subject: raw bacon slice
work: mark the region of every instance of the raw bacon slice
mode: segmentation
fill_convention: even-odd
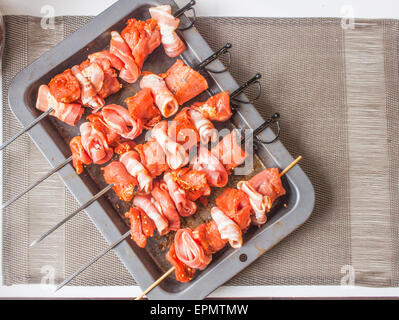
[[[92,163],[92,160],[84,149],[82,144],[81,141],[81,137],[79,136],[75,136],[77,137],[72,138],[69,144],[71,152],[72,152],[73,166],[78,174],[81,174],[83,171],[83,164],[87,165]]]
[[[80,104],[66,104],[58,102],[55,98],[51,93],[47,85],[41,85],[38,91],[38,95],[36,103],[36,108],[41,111],[44,112],[51,108],[55,109],[51,113],[51,115],[68,124],[68,125],[75,126],[80,119],[84,111]]]
[[[117,133],[121,136],[128,139],[133,139],[140,135],[142,131],[141,121],[136,121],[131,118],[127,109],[118,105],[113,104],[105,106],[102,110],[102,115],[105,122],[109,128]]]
[[[156,20],[160,28],[162,39],[162,43],[164,47],[165,53],[170,57],[175,57],[179,55],[186,50],[186,46],[184,43],[176,33],[175,31],[178,27],[180,20],[174,17],[171,13],[171,9],[170,5],[160,5],[162,6],[153,7],[149,9],[151,17]]]
[[[120,199],[127,202],[132,200],[133,196],[135,192],[135,188],[137,185],[137,181],[134,177],[129,174],[123,164],[118,161],[113,161],[103,168],[102,167],[104,178],[107,184],[114,184],[113,189],[118,197]]]
[[[197,269],[203,270],[210,263],[212,259],[212,255],[205,255],[204,251],[202,248],[193,238],[192,230],[189,228],[183,228],[185,229],[180,229],[176,232],[174,242],[176,255],[179,260],[186,265],[192,268]]]
[[[142,248],[146,247],[147,238],[153,236],[154,231],[156,228],[152,220],[148,217],[144,211],[137,207],[134,207],[129,210],[130,211],[125,213],[125,218],[129,218],[129,222],[131,227],[130,233],[131,235],[131,239],[134,240],[137,245]]]
[[[175,249],[175,245],[173,242],[167,254],[166,253],[166,258],[175,268],[175,276],[177,281],[185,283],[191,281],[193,278],[196,270],[193,268],[191,268],[180,261],[177,257]]]
[[[205,78],[201,74],[185,64],[182,60],[178,59],[168,70],[165,75],[165,83],[169,89],[174,95],[179,104],[182,105],[186,102],[192,99],[204,91],[208,89],[208,84]]]
[[[242,149],[237,140],[236,130],[234,129],[231,133],[226,136],[220,141],[218,145],[211,150],[212,154],[219,159],[219,160],[224,166],[228,172],[230,171],[242,163],[243,163],[248,154]]]
[[[168,191],[170,196],[174,202],[177,209],[180,215],[184,217],[190,216],[194,214],[197,208],[196,204],[192,200],[187,199],[185,191],[174,181],[173,176],[170,172],[164,173],[164,180],[167,186]]]
[[[136,121],[140,119],[145,129],[150,129],[162,119],[161,114],[157,107],[155,107],[151,92],[151,89],[147,88],[142,89],[135,95],[126,99],[125,102],[128,107],[129,113],[132,118]]]
[[[118,141],[115,146],[114,151],[116,154],[121,155],[129,151],[134,150],[135,146],[136,148],[136,144],[134,141],[128,140],[126,141]]]
[[[246,193],[243,192],[243,191],[231,188],[226,188],[221,195],[217,196],[216,203],[217,207],[220,209],[231,219],[239,226],[241,230],[246,230],[249,226],[251,222],[251,207],[249,199]]]
[[[112,148],[110,148],[108,144],[105,136],[102,132],[98,130],[89,122],[85,122],[80,126],[81,138],[82,144],[87,153],[93,161],[93,163],[98,164],[103,164],[107,162],[112,158],[113,152]]]
[[[204,172],[200,172],[186,167],[178,170],[172,171],[171,172],[174,180],[181,188],[185,190],[186,196],[188,200],[194,201],[203,196],[209,196],[211,192],[210,186],[207,182],[206,174]]]
[[[184,147],[186,151],[190,150],[194,145],[195,147],[200,140],[200,138],[196,127],[191,120],[189,113],[189,108],[183,108],[174,118],[170,123],[168,129],[168,134],[170,138],[174,141],[178,142],[180,144]]]
[[[242,233],[240,228],[233,220],[229,218],[217,207],[213,207],[211,210],[211,214],[212,218],[215,222],[220,233],[222,239],[228,240],[231,246],[236,249],[241,247],[243,242],[242,237]]]
[[[138,67],[141,69],[148,55],[152,53],[161,43],[161,38],[160,29],[155,20],[151,19],[144,21],[133,19],[129,19],[126,27],[122,30],[121,35],[131,50],[135,61]]]
[[[264,224],[267,220],[266,214],[271,210],[272,204],[271,198],[266,195],[265,196],[256,191],[251,185],[248,181],[240,181],[237,185],[238,189],[243,191],[248,195],[251,206],[255,214],[253,218],[253,222],[258,225]]]
[[[164,80],[160,76],[153,74],[148,74],[143,77],[140,82],[140,86],[143,90],[143,88],[150,88],[156,105],[160,111],[164,118],[168,118],[172,116],[177,112],[179,108],[179,104],[173,94],[169,90],[166,85]]]
[[[152,201],[150,196],[138,195],[133,199],[133,204],[143,210],[154,223],[160,235],[163,235],[169,232],[168,224],[168,220],[160,213]]]
[[[255,190],[263,195],[270,197],[273,203],[277,198],[286,194],[286,191],[283,186],[278,168],[269,168],[262,171],[253,177],[248,181],[249,183]]]
[[[211,97],[205,102],[198,102],[194,103],[193,107],[199,111],[207,118],[212,121],[218,121],[223,122],[228,120],[232,115],[230,103],[230,97],[228,92],[222,92]]]
[[[102,68],[96,63],[92,63],[88,60],[86,60],[80,64],[79,67],[83,76],[89,80],[96,91],[98,93],[101,89],[103,87],[104,81],[104,72]]]
[[[98,131],[102,132],[106,138],[107,143],[111,146],[112,145],[117,144],[120,139],[120,138],[119,134],[109,128],[105,122],[101,113],[97,113],[95,114],[91,114],[87,116],[86,115],[86,120],[89,120],[93,127]]]
[[[119,160],[126,168],[129,173],[138,180],[139,186],[141,191],[147,194],[151,191],[153,178],[152,177],[147,170],[141,163],[139,154],[135,151],[128,151],[120,156]]]
[[[188,163],[188,155],[185,150],[183,146],[174,141],[169,137],[167,133],[168,129],[168,123],[165,121],[160,121],[151,131],[151,135],[158,143],[162,148],[166,156],[166,160],[169,166],[173,170],[177,169],[182,167]]]
[[[104,71],[110,69],[111,67],[117,70],[121,70],[124,66],[124,64],[118,57],[113,54],[111,54],[109,50],[105,50],[103,51],[94,53],[89,55],[88,58],[90,61],[96,63],[101,66],[101,67]]]
[[[195,126],[199,134],[200,138],[202,144],[208,144],[209,142],[213,142],[217,141],[218,137],[218,134],[211,121],[205,118],[200,112],[193,109],[192,108],[189,112],[189,113],[191,120]]]
[[[52,95],[59,102],[67,104],[76,101],[80,98],[80,86],[78,81],[73,75],[70,69],[66,69],[63,73],[57,75],[50,81],[48,86]]]
[[[211,255],[219,251],[224,247],[227,242],[227,240],[222,239],[217,227],[216,223],[212,220],[208,223],[204,223],[195,228],[192,235],[195,240],[200,244],[204,251],[205,255]]]
[[[155,141],[148,141],[147,143],[138,145],[134,148],[140,155],[141,162],[147,169],[151,174],[154,177],[161,175],[164,172],[169,169],[166,159],[165,154],[161,146]]]
[[[194,158],[191,163],[191,167],[195,170],[206,173],[208,183],[212,186],[217,187],[223,187],[227,185],[228,179],[228,174],[226,170],[222,164],[215,156],[204,147],[200,146],[199,150],[199,154]]]
[[[94,109],[93,112],[95,112],[99,110],[105,104],[104,99],[98,96],[96,91],[92,84],[82,73],[79,66],[77,65],[76,65],[71,68],[71,70],[73,74],[79,82],[80,83],[81,95],[81,100],[83,105],[88,106]]]
[[[111,35],[110,52],[121,60],[124,64],[123,68],[120,71],[119,77],[129,83],[133,83],[137,81],[137,80],[140,75],[140,70],[136,64],[129,48],[119,33],[115,31],[111,31]]]
[[[151,194],[153,198],[159,205],[162,213],[167,219],[169,223],[169,229],[175,231],[180,229],[180,218],[176,209],[174,203],[169,194],[166,183],[163,181],[156,181],[151,191]]]

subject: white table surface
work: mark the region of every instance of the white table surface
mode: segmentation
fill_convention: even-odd
[[[247,0],[243,6],[243,0],[197,0],[197,16],[245,16],[268,17],[341,17],[350,15],[356,18],[386,18],[399,19],[399,0],[393,0],[301,0]],[[373,288],[354,286],[278,286],[236,287],[223,286],[212,293],[209,297],[346,297],[366,297],[370,296],[399,297],[399,288]],[[137,296],[141,291],[139,287],[124,286],[106,287],[66,287],[54,294],[54,288],[42,285],[14,285],[8,287],[0,285],[0,298],[14,298],[18,297],[37,298],[102,298],[106,297],[127,298]],[[42,8],[49,5],[53,7],[55,16],[70,15],[96,15],[114,3],[116,0],[28,0],[0,0],[0,9],[3,14],[12,14],[42,16]],[[187,2],[186,0],[177,0],[177,4],[181,5]],[[0,247],[1,245],[1,227],[0,229]],[[0,271],[0,284],[1,280],[1,269]]]

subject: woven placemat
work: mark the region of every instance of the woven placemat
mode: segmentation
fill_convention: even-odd
[[[263,94],[255,105],[265,119],[276,111],[281,112],[282,142],[293,155],[303,154],[302,166],[314,185],[316,193],[316,205],[312,216],[303,226],[230,281],[228,285],[339,285],[353,270],[355,285],[382,286],[399,286],[399,228],[398,177],[399,143],[397,131],[399,119],[398,42],[398,23],[394,21],[357,21],[353,29],[343,29],[339,19],[204,18],[198,18],[196,26],[212,48],[216,49],[228,42],[233,43],[231,72],[239,84],[257,72],[262,73]],[[28,251],[28,243],[70,211],[79,206],[57,176],[53,176],[3,212],[3,284],[40,283],[51,269],[55,274],[55,281],[59,282],[106,247],[106,243],[87,217],[81,214],[37,246]],[[54,28],[42,29],[39,18],[23,16],[6,16],[7,41],[3,64],[3,134],[4,140],[15,134],[20,127],[7,106],[7,90],[12,79],[20,70],[75,30],[89,21],[91,17],[60,17],[55,19]],[[8,199],[46,171],[49,166],[29,138],[24,135],[3,152],[3,188],[4,200]],[[134,281],[112,251],[77,278],[71,285],[133,285]]]

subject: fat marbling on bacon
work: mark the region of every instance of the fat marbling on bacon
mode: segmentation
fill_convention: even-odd
[[[129,173],[138,180],[139,190],[147,194],[151,191],[152,188],[153,178],[147,170],[140,161],[140,157],[137,152],[132,150],[124,153],[120,156],[119,160],[126,168]]]
[[[129,139],[133,139],[140,135],[143,128],[141,124],[141,119],[135,120],[131,118],[127,109],[119,105],[111,104],[106,106],[102,109],[101,113],[106,124],[110,129],[117,133],[122,137]]]
[[[180,168],[186,165],[189,159],[184,147],[175,141],[171,139],[168,135],[168,125],[167,121],[160,121],[151,131],[151,137],[158,142],[165,154],[167,163],[172,170]]]
[[[156,105],[160,111],[163,117],[168,118],[172,116],[177,112],[179,108],[179,104],[173,94],[169,90],[163,78],[157,75],[151,73],[146,75],[141,79],[140,84],[141,89],[146,88],[150,89],[154,100]]]
[[[180,228],[180,217],[175,207],[175,205],[169,193],[167,186],[165,182],[161,180],[155,182],[151,191],[151,194],[153,198],[159,205],[160,210],[163,215],[167,218],[169,225],[169,229],[175,231]]]
[[[81,138],[82,144],[87,153],[93,161],[93,163],[98,164],[103,164],[107,162],[111,159],[113,154],[113,150],[108,144],[107,140],[105,136],[101,131],[96,128],[89,122],[85,122],[80,126]]]
[[[133,57],[130,49],[124,40],[118,32],[112,31],[111,33],[110,52],[121,60],[124,64],[123,68],[120,70],[119,77],[128,83],[132,83],[136,82],[141,72],[135,61]]]
[[[242,237],[242,232],[239,226],[222,211],[217,207],[213,207],[211,210],[211,214],[212,218],[215,222],[222,239],[228,240],[230,244],[233,248],[240,248],[243,242]]]
[[[133,200],[133,205],[143,210],[154,223],[160,235],[163,235],[169,232],[169,227],[168,229],[169,224],[167,219],[160,213],[154,200],[151,196],[147,195],[136,195]]]
[[[177,34],[175,30],[178,28],[180,21],[179,19],[174,17],[171,13],[171,5],[160,5],[162,6],[153,7],[149,9],[151,17],[156,20],[160,28],[162,39],[162,43],[164,47],[165,53],[170,57],[175,57],[179,55],[186,50],[186,46]]]

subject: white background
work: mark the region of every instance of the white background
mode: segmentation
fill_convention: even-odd
[[[348,6],[355,18],[388,18],[399,19],[399,0],[381,0],[377,1],[355,0],[248,0],[197,0],[196,10],[199,16],[246,16],[269,17],[340,17],[348,13]],[[341,297],[384,296],[399,296],[399,288],[375,288],[340,286],[295,286],[225,287],[218,288],[210,297],[252,297],[256,296],[273,297]],[[114,3],[114,0],[0,0],[0,9],[3,14],[24,14],[36,16],[41,16],[41,8],[45,5],[50,5],[54,7],[55,15],[96,15]],[[55,295],[52,288],[39,285],[20,285],[8,287],[0,287],[0,297],[112,297],[127,298],[137,296],[141,291],[139,287],[66,287]],[[179,6],[189,1],[177,0]],[[1,240],[1,227],[0,229],[0,242]]]

